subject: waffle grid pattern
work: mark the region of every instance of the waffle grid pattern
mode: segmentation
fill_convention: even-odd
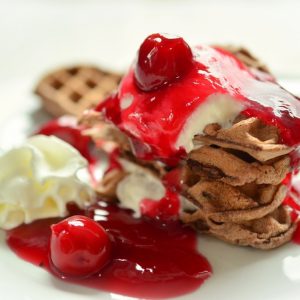
[[[121,75],[101,70],[95,67],[87,66],[74,66],[76,67],[64,68],[49,74],[38,83],[35,93],[42,98],[43,105],[49,113],[56,117],[66,114],[78,116],[85,110],[96,106],[100,101],[104,99],[115,89],[116,89],[121,79]]]

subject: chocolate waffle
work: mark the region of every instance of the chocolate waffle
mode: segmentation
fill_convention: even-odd
[[[291,220],[287,208],[282,205],[287,193],[287,187],[281,183],[290,171],[290,159],[288,154],[293,149],[278,143],[279,136],[275,127],[263,125],[258,119],[252,118],[239,121],[230,128],[224,130],[216,124],[211,124],[206,127],[203,135],[195,136],[195,141],[203,145],[189,154],[183,174],[184,186],[184,194],[188,200],[194,204],[195,210],[183,213],[182,220],[202,232],[210,234],[228,242],[244,246],[250,246],[263,249],[268,249],[280,246],[290,240],[295,229],[295,225]]]

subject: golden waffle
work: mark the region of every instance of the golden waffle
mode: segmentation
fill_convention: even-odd
[[[183,172],[184,188],[185,197],[194,204],[195,210],[183,213],[182,220],[199,230],[208,233],[228,242],[240,245],[266,249],[277,247],[291,239],[295,226],[290,219],[288,211],[282,204],[287,192],[286,186],[281,183],[290,170],[290,159],[287,154],[293,150],[285,145],[278,144],[279,136],[275,127],[263,125],[258,119],[252,118],[246,120],[242,119],[235,124],[231,128],[223,129],[217,124],[211,124],[206,127],[203,134],[195,137],[196,142],[201,143],[201,147],[189,153],[186,165]]]
[[[40,96],[44,107],[49,113],[55,117],[67,114],[76,116],[80,116],[84,110],[95,107],[99,102],[109,95],[112,91],[116,89],[121,79],[121,75],[101,70],[101,69],[91,66],[74,66],[72,67],[59,69],[45,76],[38,84],[36,88],[35,93]]]

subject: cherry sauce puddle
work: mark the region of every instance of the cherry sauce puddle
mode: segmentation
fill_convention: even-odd
[[[134,218],[133,213],[129,210],[122,209],[115,205],[109,205],[101,201],[96,205],[92,206],[82,213],[100,223],[107,231],[112,241],[113,246],[112,259],[108,265],[97,274],[87,278],[73,279],[63,277],[53,267],[49,259],[49,251],[50,225],[59,222],[62,218],[55,218],[36,221],[30,224],[21,226],[7,232],[7,242],[10,248],[21,258],[35,265],[42,267],[55,276],[63,280],[89,287],[134,297],[151,298],[164,298],[177,296],[194,291],[211,275],[212,271],[210,264],[196,249],[196,235],[191,229],[183,227],[179,221],[171,221],[165,222],[143,218]]]
[[[86,215],[101,224],[106,230],[111,238],[113,247],[112,260],[99,273],[87,278],[67,278],[61,275],[52,265],[49,256],[50,225],[59,222],[63,218],[56,218],[40,220],[27,225],[23,225],[7,232],[7,242],[10,248],[21,258],[35,265],[42,267],[53,275],[65,281],[97,289],[139,298],[166,298],[178,296],[189,293],[195,290],[207,279],[211,276],[212,270],[208,261],[197,250],[197,237],[194,231],[184,226],[178,221],[161,221],[145,217],[139,218],[134,217],[132,211],[119,208],[117,205],[112,205],[99,201],[97,205],[91,206],[85,211],[79,211],[75,208],[70,207],[70,213]],[[45,125],[39,132],[48,135],[61,133],[65,139],[79,150],[92,165],[93,161],[88,152],[89,138],[82,139],[79,128],[64,127],[55,120]],[[297,193],[296,201],[291,198],[287,203],[298,217],[300,207],[297,203],[300,197]],[[295,243],[300,244],[300,226],[298,226],[293,239]]]

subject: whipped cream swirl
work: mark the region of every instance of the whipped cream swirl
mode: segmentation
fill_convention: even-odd
[[[87,169],[87,162],[76,149],[63,141],[53,136],[49,136],[37,135],[30,138],[22,145],[7,152],[0,154],[0,228],[7,229],[13,228],[23,223],[29,223],[38,219],[53,217],[62,217],[68,214],[67,207],[67,203],[73,202],[82,208],[93,200],[93,192],[89,182],[89,175]]]

